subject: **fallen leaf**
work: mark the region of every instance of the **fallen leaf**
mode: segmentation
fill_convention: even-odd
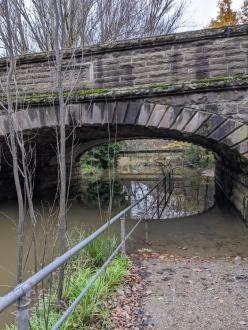
[[[79,328],[79,325],[76,323],[71,324],[73,325],[73,328]]]
[[[152,291],[148,290],[147,292],[146,290],[146,295],[151,295],[152,293]]]
[[[241,325],[246,325],[246,322],[244,321],[239,321],[238,323]]]

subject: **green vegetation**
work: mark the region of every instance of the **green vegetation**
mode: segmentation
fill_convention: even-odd
[[[38,309],[34,307],[30,313],[30,329],[36,329],[43,330],[50,329],[52,325],[56,322],[61,314],[75,299],[86,285],[95,272],[99,269],[116,247],[118,243],[116,237],[105,237],[96,239],[80,253],[69,261],[65,270],[65,277],[63,303],[64,309],[59,312],[56,307],[56,295],[57,279],[53,277],[53,281],[50,293],[43,294],[43,299],[40,298]],[[113,260],[105,271],[99,277],[77,307],[60,328],[62,330],[78,329],[82,330],[95,329],[95,325],[100,325],[101,329],[111,329],[108,320],[108,316],[109,312],[107,308],[104,304],[104,301],[111,296],[118,286],[122,284],[125,276],[130,265],[129,259],[117,255]],[[69,238],[69,246],[75,245],[78,241],[83,239],[85,235],[78,234],[76,238]],[[6,326],[6,330],[17,330],[16,325]]]
[[[187,148],[186,157],[186,159],[189,163],[197,165],[202,168],[207,168],[213,165],[214,159],[213,153],[199,146],[193,144],[189,144],[191,145]]]
[[[179,162],[180,161],[181,161],[183,155],[185,162],[190,164],[195,165],[201,168],[208,168],[212,166],[214,162],[214,156],[212,152],[200,146],[191,143],[178,141],[173,141],[163,147],[166,149],[173,149],[184,150],[184,154],[180,156]]]
[[[186,148],[189,144],[190,143],[174,140],[168,143],[163,145],[162,148],[165,149],[177,149],[182,150]]]
[[[110,204],[110,200],[112,200],[112,204],[114,208],[122,208],[127,204],[126,198],[126,194],[123,190],[123,185],[117,181],[102,181],[102,180],[98,182],[94,181],[86,181],[82,187],[82,191],[81,198],[86,204],[92,206],[100,204],[104,209],[108,208]]]
[[[89,89],[77,90],[70,92],[64,92],[64,96],[68,97],[77,97],[91,95],[96,95],[109,93],[111,90],[109,89],[97,88],[95,89]]]
[[[81,158],[80,162],[81,166],[81,170],[83,174],[93,174],[98,175],[101,171],[101,169],[114,168],[117,166],[118,161],[119,153],[121,149],[121,143],[111,143],[109,144],[104,144],[97,147],[95,147],[91,150],[85,153]]]
[[[80,162],[82,175],[85,179],[82,188],[81,198],[85,204],[92,206],[99,205],[105,210],[111,205],[115,208],[126,204],[126,195],[121,184],[114,180],[113,172],[112,174],[107,171],[107,176],[101,180],[98,179],[104,176],[104,170],[111,169],[111,171],[117,167],[119,155],[122,148],[122,142],[116,143],[104,144],[94,148],[82,155]]]
[[[148,86],[152,89],[168,89],[176,85],[177,84],[167,83],[155,83],[157,84],[152,84]]]

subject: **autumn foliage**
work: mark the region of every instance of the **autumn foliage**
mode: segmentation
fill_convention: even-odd
[[[215,28],[217,28],[225,26],[230,26],[238,24],[238,17],[236,12],[232,10],[231,6],[232,4],[232,0],[220,0],[218,4],[219,11],[218,14],[217,18],[212,20],[210,24],[210,27]]]
[[[212,20],[209,26],[212,28],[218,28],[226,26],[231,26],[239,24],[247,24],[248,22],[248,0],[244,0],[243,7],[242,5],[241,11],[234,11],[232,8],[232,0],[219,0],[218,7],[219,10],[216,19]]]
[[[242,5],[241,18],[241,23],[246,24],[248,24],[248,0],[245,0],[243,6]]]

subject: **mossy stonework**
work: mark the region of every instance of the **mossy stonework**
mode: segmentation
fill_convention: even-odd
[[[135,138],[158,138],[182,140],[201,145],[212,150],[216,154],[217,162],[216,181],[244,218],[247,218],[248,196],[247,180],[248,170],[248,25],[227,28],[198,31],[145,39],[127,41],[105,46],[96,46],[85,49],[83,58],[81,50],[69,50],[65,52],[63,61],[64,83],[64,96],[66,100],[66,123],[69,134],[73,126],[77,144],[72,153],[71,142],[68,138],[67,161],[74,160],[71,189],[74,194],[78,191],[80,176],[79,156],[88,149],[116,137],[120,140]],[[57,187],[57,161],[54,153],[56,141],[55,127],[59,125],[58,106],[55,79],[54,54],[50,54],[31,54],[18,58],[15,75],[18,86],[18,95],[13,95],[20,105],[15,118],[16,128],[25,132],[26,136],[32,136],[36,145],[37,163],[35,187],[38,194],[43,196]],[[9,197],[14,193],[11,169],[8,165],[8,149],[4,141],[4,136],[8,131],[7,118],[3,108],[0,117],[0,136],[5,156],[2,161],[0,173],[0,198]],[[1,102],[5,102],[6,60],[0,60]]]

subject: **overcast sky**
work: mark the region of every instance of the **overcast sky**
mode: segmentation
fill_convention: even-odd
[[[211,20],[211,19],[216,17],[218,11],[217,7],[218,3],[218,0],[186,0],[186,2],[189,2],[187,16],[192,24],[187,24],[186,30],[194,29],[199,28],[199,29],[207,27],[207,26]],[[236,10],[240,9],[241,5],[243,4],[243,0],[233,0],[233,9]]]

